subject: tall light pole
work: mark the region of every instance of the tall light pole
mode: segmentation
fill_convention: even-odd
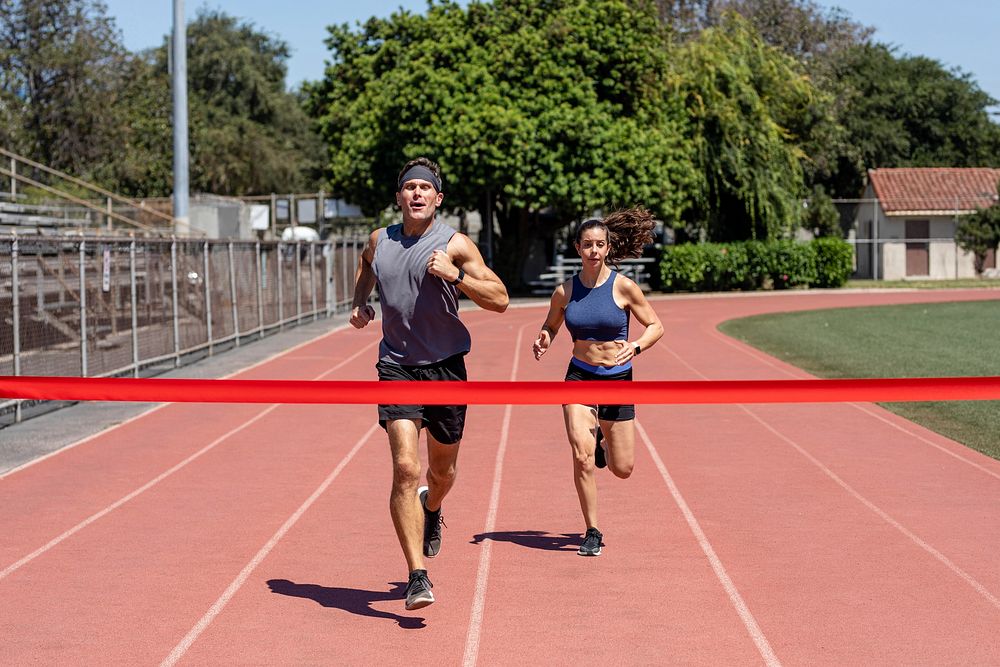
[[[173,64],[172,81],[173,116],[173,173],[174,179],[173,214],[182,229],[188,229],[189,217],[189,152],[188,129],[187,80],[186,67],[186,31],[183,0],[173,0],[172,60]]]

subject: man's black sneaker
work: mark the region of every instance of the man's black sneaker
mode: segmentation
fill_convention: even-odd
[[[602,446],[603,434],[599,424],[596,429],[595,467],[600,468],[604,468],[607,466],[606,453],[604,447]]]
[[[427,606],[431,604],[435,601],[431,589],[433,586],[427,576],[427,570],[419,569],[410,573],[406,593],[405,610],[416,610]]]
[[[432,512],[426,508],[426,500],[429,490],[427,486],[423,486],[418,489],[419,498],[424,512],[424,521],[423,552],[426,557],[433,558],[439,553],[441,546],[441,527],[445,525],[443,519],[440,507],[438,511]]]
[[[582,556],[599,556],[601,553],[602,542],[603,536],[601,532],[595,528],[588,528],[585,535],[584,540],[577,553]]]

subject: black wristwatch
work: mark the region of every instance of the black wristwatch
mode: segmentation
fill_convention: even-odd
[[[449,281],[449,284],[456,286],[460,284],[464,280],[465,272],[463,268],[459,268],[459,272],[457,278],[453,281]]]
[[[639,344],[637,343],[633,343],[634,351],[634,356],[638,356],[641,352],[641,348]]]

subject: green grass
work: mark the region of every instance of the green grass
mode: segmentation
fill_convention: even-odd
[[[857,279],[849,280],[845,286],[847,288],[898,288],[921,289],[954,289],[987,288],[1000,289],[1000,279],[974,278],[964,279],[934,280],[898,280],[894,281],[874,280],[861,280]]]
[[[854,308],[763,315],[725,322],[719,328],[723,332],[817,376],[830,378],[1000,376],[1000,301],[927,304]],[[915,403],[886,403],[881,405],[895,413],[995,458],[1000,459],[1000,401],[950,401]]]

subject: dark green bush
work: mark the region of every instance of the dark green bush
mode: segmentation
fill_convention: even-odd
[[[816,287],[829,288],[841,287],[847,282],[854,269],[853,251],[850,244],[839,238],[826,237],[814,239],[811,243],[815,251],[816,259],[817,278],[814,284]]]
[[[850,245],[840,239],[824,238],[805,243],[787,240],[716,244],[712,243],[688,244],[664,247],[660,266],[663,290],[668,291],[715,291],[794,288],[799,287],[838,287],[844,284],[852,271],[853,255]]]
[[[817,275],[815,251],[811,245],[796,242],[792,240],[779,240],[770,244],[772,251],[769,273],[774,289],[784,289],[794,287],[806,287],[814,283]]]

